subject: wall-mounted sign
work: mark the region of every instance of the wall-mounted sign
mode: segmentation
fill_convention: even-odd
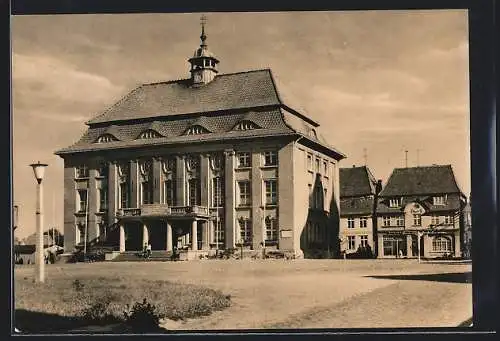
[[[284,238],[292,238],[293,234],[292,235],[292,230],[283,230],[279,231],[281,232],[281,237]]]

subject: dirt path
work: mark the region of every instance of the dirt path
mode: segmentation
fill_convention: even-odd
[[[472,288],[471,284],[440,283],[421,281],[399,281],[395,283],[349,299],[333,305],[325,309],[315,309],[293,316],[282,322],[274,324],[267,324],[263,328],[400,328],[423,327],[456,327],[472,315]]]
[[[327,307],[360,294],[369,292],[378,288],[390,285],[394,281],[388,280],[384,281],[347,275],[331,274],[324,274],[319,278],[315,278],[308,275],[279,276],[260,281],[254,278],[246,278],[236,286],[222,289],[220,285],[216,287],[231,294],[233,304],[230,308],[215,313],[205,318],[189,320],[184,323],[175,323],[167,322],[165,328],[173,330],[248,329],[261,328],[268,323],[278,323],[288,316],[323,307]]]

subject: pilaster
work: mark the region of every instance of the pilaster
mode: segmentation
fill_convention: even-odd
[[[162,176],[162,162],[161,158],[157,157],[153,158],[153,203],[161,203],[161,194],[163,181]]]
[[[209,203],[210,198],[209,194],[210,184],[210,155],[206,154],[202,154],[200,161],[200,185],[201,205],[206,207],[210,206],[210,201]]]
[[[225,165],[224,169],[225,179],[225,205],[224,214],[225,236],[225,242],[226,248],[235,248],[235,173],[234,169],[235,161],[235,154],[234,150],[227,150],[224,152],[225,160]]]
[[[177,206],[182,206],[186,205],[186,175],[185,156],[176,156],[176,189],[177,201],[176,199]]]
[[[118,198],[117,197],[118,190],[117,186],[117,167],[116,162],[110,162],[108,165],[108,211],[107,213],[108,217],[107,221],[109,226],[117,221],[116,217],[117,205]]]
[[[76,209],[76,195],[75,174],[75,170],[72,165],[68,165],[68,161],[64,160],[64,221],[64,248],[65,252],[70,252],[74,249],[76,242],[76,219],[75,215]]]
[[[263,241],[263,211],[261,207],[263,204],[263,186],[261,168],[261,157],[260,153],[256,152],[251,154],[251,173],[252,217],[253,249],[257,250],[259,246]]]
[[[139,164],[137,160],[131,160],[130,163],[130,207],[133,208],[137,208],[139,204],[139,171],[138,166]]]
[[[89,171],[89,180],[87,189],[88,201],[88,242],[98,237],[97,232],[98,234],[98,228],[96,219],[97,205],[97,193],[96,176],[98,176],[98,171],[92,167]]]

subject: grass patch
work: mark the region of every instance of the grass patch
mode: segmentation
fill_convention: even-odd
[[[138,302],[147,301],[154,305],[157,313],[162,316],[174,320],[201,317],[230,306],[230,297],[218,291],[194,285],[176,283],[160,280],[134,279],[118,276],[111,276],[107,277],[87,275],[79,278],[56,278],[49,280],[45,283],[36,283],[25,277],[15,277],[15,311],[40,313],[46,316],[57,316],[65,319],[63,324],[79,325],[83,321],[89,324],[109,324],[115,322],[123,322],[125,318],[124,312]],[[19,315],[16,324],[20,330],[25,322],[21,316],[28,316],[24,313]]]

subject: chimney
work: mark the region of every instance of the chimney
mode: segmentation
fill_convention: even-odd
[[[382,188],[382,180],[377,180],[376,189],[376,193],[377,195],[381,192]]]

